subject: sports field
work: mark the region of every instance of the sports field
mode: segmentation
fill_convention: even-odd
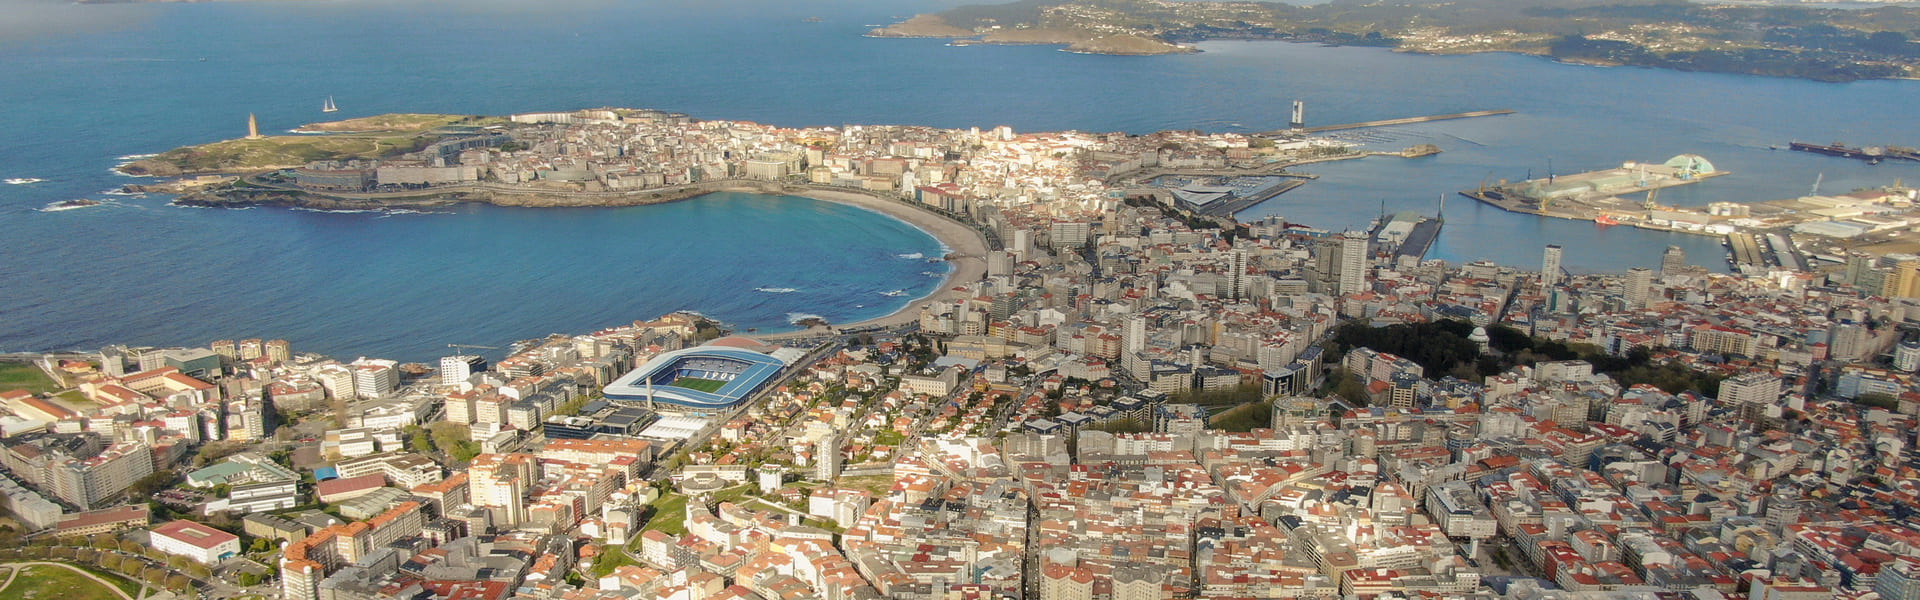
[[[671,383],[672,386],[690,389],[698,391],[711,393],[717,391],[728,382],[708,379],[685,377],[681,377]]]

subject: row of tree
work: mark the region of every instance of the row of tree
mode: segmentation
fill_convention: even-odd
[[[1468,340],[1474,327],[1469,321],[1450,320],[1374,327],[1362,320],[1345,323],[1336,330],[1330,349],[1335,357],[1363,347],[1400,356],[1421,365],[1430,379],[1451,375],[1471,381],[1544,361],[1584,360],[1592,364],[1596,373],[1607,374],[1625,386],[1647,383],[1670,393],[1693,391],[1709,396],[1717,395],[1721,377],[1695,371],[1681,364],[1652,362],[1652,352],[1640,347],[1622,355],[1613,355],[1596,346],[1533,338],[1524,332],[1498,323],[1486,328],[1492,355],[1482,355],[1478,345]],[[1328,380],[1329,391],[1352,401],[1364,399],[1365,393],[1358,380],[1338,371]]]
[[[48,561],[67,562],[86,567],[94,567],[105,572],[104,578],[111,579],[115,573],[134,581],[184,594],[193,591],[194,579],[176,570],[155,564],[142,557],[126,555],[113,550],[105,550],[88,547],[28,545],[0,548],[0,560],[11,562],[28,561]],[[196,564],[202,570],[207,568]]]

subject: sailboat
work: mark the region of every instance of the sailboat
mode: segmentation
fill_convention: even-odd
[[[335,104],[334,99],[330,96],[323,102],[322,113],[329,113],[336,112],[339,110]]]

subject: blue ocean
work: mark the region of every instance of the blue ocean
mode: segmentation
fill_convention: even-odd
[[[555,332],[581,332],[682,309],[697,310],[742,330],[781,331],[799,314],[845,322],[882,315],[931,290],[945,266],[905,257],[938,255],[938,242],[898,221],[857,209],[799,198],[728,195],[653,207],[549,210],[462,206],[421,214],[330,214],[263,208],[240,211],[174,208],[163,198],[102,195],[132,180],[109,171],[126,157],[242,135],[250,112],[271,132],[317,121],[392,112],[491,114],[604,106],[646,107],[788,126],[888,123],[1141,133],[1164,129],[1256,131],[1281,127],[1294,98],[1306,101],[1310,125],[1509,107],[1515,115],[1368,130],[1350,142],[1383,151],[1432,142],[1445,152],[1421,159],[1376,158],[1302,168],[1322,178],[1240,216],[1275,215],[1328,230],[1363,226],[1383,209],[1434,213],[1444,195],[1447,226],[1429,257],[1537,267],[1542,245],[1561,243],[1570,269],[1601,272],[1655,264],[1666,245],[1680,245],[1693,263],[1725,269],[1719,239],[1511,215],[1452,195],[1491,180],[1590,170],[1694,152],[1735,175],[1663,192],[1661,202],[1756,201],[1846,191],[1920,177],[1920,166],[1863,163],[1770,149],[1793,140],[1920,146],[1919,83],[1898,80],[1832,84],[1786,79],[1565,65],[1521,55],[1417,56],[1372,49],[1257,42],[1212,42],[1199,54],[1161,57],[1084,56],[1045,47],[947,46],[944,41],[862,38],[871,27],[956,3],[907,1],[513,2],[325,0],[114,5],[24,4],[0,19],[0,178],[44,178],[31,185],[0,185],[0,352],[96,347],[106,343],[199,344],[218,338],[287,338],[301,351],[428,361],[452,343],[494,345]],[[107,206],[41,213],[48,203],[76,198],[111,200]],[[318,112],[330,95],[342,111]]]

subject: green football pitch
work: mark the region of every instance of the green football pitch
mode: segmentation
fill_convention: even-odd
[[[685,388],[703,392],[711,393],[716,391],[725,386],[727,382],[716,380],[686,377],[682,377],[677,379],[671,383],[672,386]]]

